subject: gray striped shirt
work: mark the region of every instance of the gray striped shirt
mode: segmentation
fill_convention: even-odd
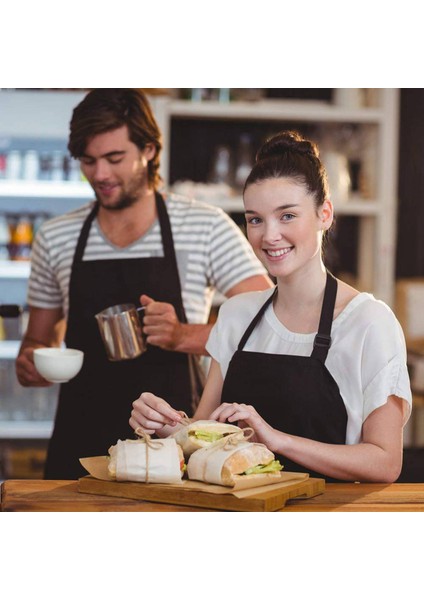
[[[222,209],[169,193],[166,198],[166,204],[171,223],[182,290],[183,301],[188,321],[192,323],[205,323],[208,319],[214,292],[218,291],[224,296],[232,287],[249,277],[267,272],[256,258],[247,240],[232,219]],[[34,307],[51,309],[63,306],[64,314],[68,315],[70,274],[77,241],[83,224],[93,206],[93,201],[71,212],[52,219],[43,224],[38,232],[33,244],[28,292],[28,304]],[[103,234],[95,219],[91,228],[83,259],[90,260],[161,257],[163,253],[159,224],[157,220],[144,236],[129,246],[122,248],[114,246]]]

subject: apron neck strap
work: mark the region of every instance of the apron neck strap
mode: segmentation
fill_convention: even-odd
[[[91,211],[83,224],[77,244],[75,252],[73,261],[73,265],[82,261],[83,256],[90,230],[92,222],[93,222],[98,212],[99,205],[98,201],[96,201]]]
[[[311,357],[316,358],[324,364],[331,344],[331,331],[335,304],[338,284],[336,279],[331,273],[327,271],[327,278],[322,308],[318,330],[314,340],[314,345]]]
[[[276,286],[273,292],[260,309],[246,330],[240,341],[238,346],[238,350],[241,351],[245,345],[248,339],[267,308],[273,301],[277,293],[278,287]]]
[[[182,298],[182,291],[178,268],[178,267],[170,219],[162,196],[159,192],[155,191],[156,208],[157,210],[160,227],[165,258],[174,264],[174,270],[175,276],[172,284],[175,288],[181,301],[179,306],[174,307],[181,322],[187,323],[187,319]]]

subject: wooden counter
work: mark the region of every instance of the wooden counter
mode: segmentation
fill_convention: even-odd
[[[16,512],[66,512],[117,511],[121,512],[204,511],[195,508],[89,494],[78,493],[77,481],[12,480],[8,480],[2,483],[1,492],[1,510]],[[282,512],[331,512],[335,511],[350,512],[391,512],[395,511],[424,512],[424,483],[384,484],[347,484],[327,484],[325,492],[315,497],[288,501]]]

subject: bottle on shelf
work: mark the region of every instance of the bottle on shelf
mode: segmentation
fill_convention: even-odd
[[[34,150],[29,150],[24,153],[23,159],[23,163],[22,176],[24,180],[37,180],[39,175],[40,166],[40,162],[38,152]]]
[[[21,178],[22,164],[22,160],[20,151],[13,150],[8,153],[7,157],[6,168],[6,179],[12,180],[16,180]]]
[[[32,223],[28,215],[21,215],[13,229],[11,242],[12,248],[12,259],[18,261],[25,261],[30,259],[31,248],[33,236]]]
[[[40,160],[39,179],[45,181],[51,179],[51,158],[50,153],[43,151],[40,156]]]
[[[6,170],[7,158],[5,153],[0,153],[0,180],[6,178]]]
[[[71,181],[82,181],[82,179],[79,160],[77,160],[71,157],[70,159],[69,168],[68,179]]]
[[[224,183],[231,187],[234,185],[234,174],[233,157],[230,148],[224,145],[221,145],[216,148],[212,159],[211,166],[208,178],[208,183],[220,184]]]
[[[51,179],[54,181],[61,181],[64,179],[63,162],[63,154],[61,150],[56,150],[52,153],[51,172]]]
[[[236,189],[240,192],[243,188],[246,180],[253,166],[253,156],[251,135],[245,133],[240,136],[240,138],[237,150],[237,154],[234,184]]]

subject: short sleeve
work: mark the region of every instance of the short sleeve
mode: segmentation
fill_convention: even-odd
[[[62,306],[63,302],[61,291],[56,276],[52,267],[52,262],[49,257],[49,251],[48,244],[43,234],[41,227],[34,241],[31,256],[31,270],[28,287],[27,301],[29,305],[39,308],[58,308]]]
[[[380,313],[379,318],[374,319],[367,331],[364,342],[364,348],[362,360],[363,406],[363,422],[376,409],[385,404],[389,396],[394,395],[404,400],[407,408],[404,412],[404,423],[408,420],[411,412],[412,402],[412,396],[406,357],[406,345],[402,329],[395,316],[389,308],[385,306],[385,313]]]
[[[398,357],[394,357],[374,378],[364,390],[363,421],[377,408],[385,404],[389,396],[393,395],[405,400],[407,409],[404,413],[404,425],[407,421],[411,413],[412,401],[408,371],[406,365]]]

